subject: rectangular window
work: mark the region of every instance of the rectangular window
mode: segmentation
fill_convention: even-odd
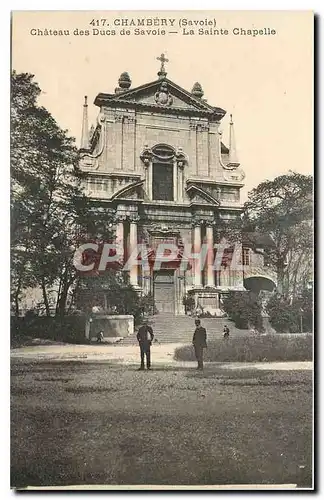
[[[248,248],[243,248],[243,266],[249,266],[250,264],[250,249]]]
[[[173,201],[173,164],[153,163],[153,199],[156,200],[160,200]]]

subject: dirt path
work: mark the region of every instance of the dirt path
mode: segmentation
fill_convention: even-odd
[[[69,361],[74,360],[83,361],[100,361],[109,360],[119,364],[135,364],[139,362],[139,351],[137,346],[131,345],[124,346],[112,345],[74,345],[67,344],[63,345],[35,346],[11,349],[11,359],[30,360],[52,360]],[[266,362],[244,363],[235,362],[229,363],[221,363],[223,368],[232,369],[240,368],[241,369],[252,367],[259,370],[265,369],[278,370],[313,370],[313,362],[309,361],[297,361],[295,362]],[[152,359],[154,364],[172,366],[191,367],[195,366],[195,362],[189,361],[178,361],[174,360],[174,354],[176,349],[182,346],[182,344],[160,344],[152,346]]]

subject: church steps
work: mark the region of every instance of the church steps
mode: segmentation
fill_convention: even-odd
[[[163,314],[154,316],[149,319],[149,323],[152,327],[156,340],[161,343],[191,343],[194,330],[195,329],[194,318],[187,316],[178,316]],[[205,318],[201,320],[201,324],[207,329],[207,338],[210,340],[217,338],[222,338],[224,325],[228,325],[231,337],[248,335],[248,330],[241,330],[236,328],[232,322],[227,319],[221,318]],[[136,344],[136,331],[135,334],[128,337],[124,338],[121,344],[125,345]]]

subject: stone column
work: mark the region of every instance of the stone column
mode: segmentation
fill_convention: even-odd
[[[118,246],[118,251],[121,261],[124,261],[124,223],[122,219],[118,219],[117,221],[116,230],[116,243]]]
[[[183,202],[183,167],[179,167],[178,172],[179,177],[178,188],[178,200],[179,202]]]
[[[221,286],[228,287],[229,285],[229,268],[227,267],[222,267],[221,270]]]
[[[177,201],[178,199],[178,170],[177,161],[174,161],[173,164],[173,195],[174,201]]]
[[[129,245],[129,255],[131,255],[136,248],[137,244],[137,222],[135,221],[131,221],[130,224]],[[138,287],[138,265],[133,265],[130,271],[130,282],[132,286],[137,287]]]
[[[200,256],[201,248],[201,228],[198,224],[194,226],[194,252],[195,254],[199,254],[199,258],[195,259],[194,264],[194,288],[198,288],[202,286],[202,281],[201,260],[201,254]]]
[[[115,121],[113,129],[113,136],[111,139],[112,144],[114,149],[115,161],[114,166],[115,164],[115,170],[122,170],[122,148],[123,120],[124,118],[123,113],[119,114],[120,113],[116,113],[115,117]]]
[[[147,194],[149,199],[152,200],[153,196],[153,163],[151,160],[147,169]]]
[[[206,230],[206,241],[208,250],[207,255],[207,286],[212,287],[216,286],[215,285],[215,273],[213,268],[214,258],[214,252],[213,247],[214,243],[213,232],[213,228],[211,225],[207,225]]]
[[[150,271],[148,270],[143,270],[143,268],[142,267],[143,283],[143,291],[144,295],[148,295],[150,292]]]
[[[150,189],[149,186],[149,163],[148,163],[144,165],[145,173],[145,191],[147,196],[150,197],[149,194]]]

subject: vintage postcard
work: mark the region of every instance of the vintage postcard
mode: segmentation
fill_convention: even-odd
[[[314,14],[307,11],[17,11],[12,13],[11,138],[11,483],[13,489],[229,490],[313,489],[313,308]]]

